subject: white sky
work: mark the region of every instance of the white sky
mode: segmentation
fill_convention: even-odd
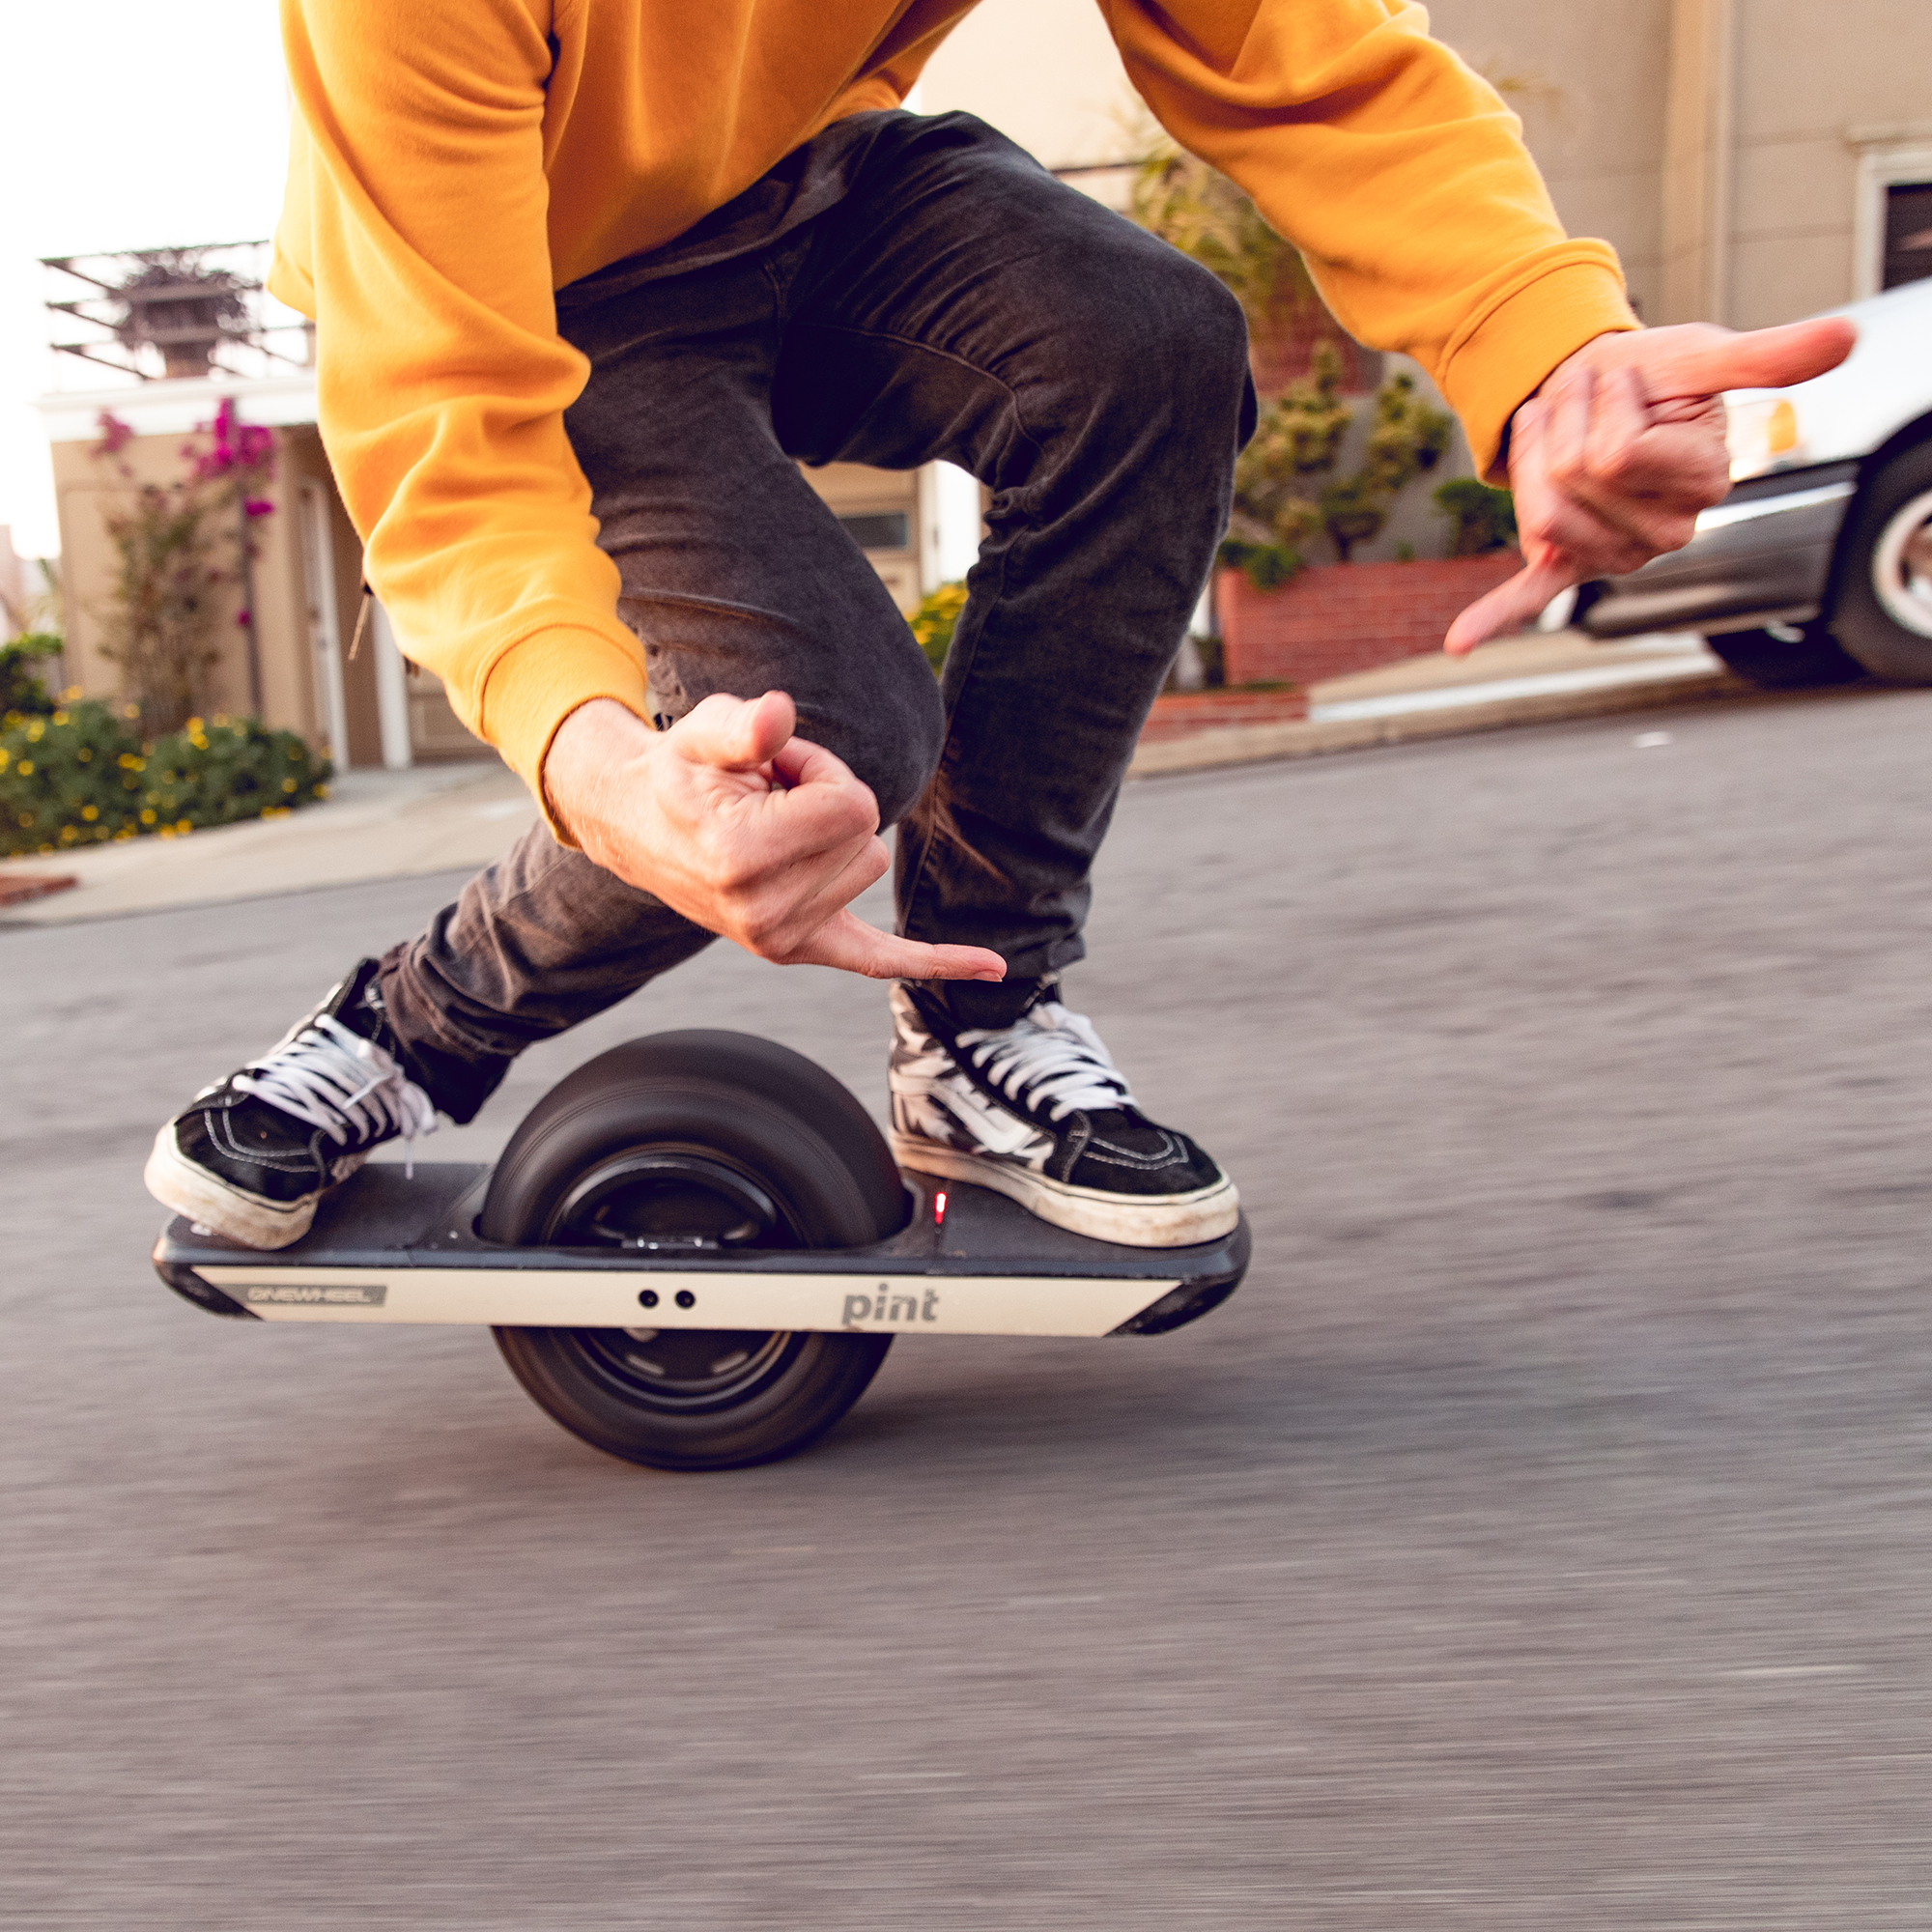
[[[0,525],[12,525],[15,549],[25,556],[58,550],[47,446],[31,400],[52,387],[51,317],[43,306],[53,277],[38,264],[44,255],[268,237],[279,212],[288,123],[275,9],[270,0],[201,0],[191,9],[146,0],[67,0],[67,4],[9,10],[7,102],[0,114]]]

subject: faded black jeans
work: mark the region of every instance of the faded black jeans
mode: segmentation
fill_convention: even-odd
[[[909,937],[988,947],[1008,959],[1009,983],[947,989],[964,1024],[1006,1024],[1036,981],[1082,957],[1090,874],[1141,725],[1172,664],[1227,520],[1233,461],[1254,419],[1242,315],[1217,281],[1160,242],[1062,183],[976,119],[888,113],[840,123],[669,248],[618,265],[559,293],[559,327],[591,360],[589,384],[565,421],[622,583],[621,614],[643,641],[655,710],[673,720],[709,694],[790,693],[803,735],[833,750],[877,795],[882,825],[898,825],[895,883],[900,929]],[[467,1121],[521,1048],[602,1010],[706,945],[711,935],[537,827],[382,966],[390,1019],[444,1111]],[[942,678],[936,682],[880,579],[796,466],[839,460],[903,470],[937,458],[964,467],[991,490],[987,530]]]

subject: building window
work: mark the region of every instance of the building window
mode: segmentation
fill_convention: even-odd
[[[1857,157],[1858,182],[1854,227],[1853,298],[1866,298],[1888,289],[1932,276],[1932,122],[1908,126],[1847,130],[1846,139]]]
[[[910,529],[908,514],[900,511],[840,516],[838,522],[861,549],[867,551],[902,551],[910,548]]]
[[[1881,287],[1889,289],[1932,275],[1932,181],[1886,185],[1886,225]]]

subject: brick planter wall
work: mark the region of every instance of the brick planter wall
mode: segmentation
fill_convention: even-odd
[[[1521,568],[1520,555],[1514,549],[1450,560],[1313,566],[1279,590],[1260,592],[1237,571],[1217,573],[1215,605],[1223,639],[1226,682],[1230,685],[1283,679],[1304,687],[1328,678],[1362,671],[1437,649],[1451,621],[1462,609]]]
[[[1308,705],[1306,694],[1298,690],[1256,692],[1217,689],[1196,692],[1165,694],[1157,698],[1139,741],[1144,744],[1166,742],[1223,725],[1287,722],[1306,717]]]

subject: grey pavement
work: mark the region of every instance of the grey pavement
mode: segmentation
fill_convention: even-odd
[[[1244,1184],[1258,1258],[1243,1293],[1201,1325],[1156,1341],[899,1343],[867,1398],[817,1451],[774,1468],[695,1479],[634,1470],[567,1438],[520,1394],[481,1332],[248,1326],[211,1321],[154,1283],[139,1163],[156,1121],[280,1029],[350,958],[407,930],[456,884],[445,875],[0,934],[9,1037],[0,1428],[0,1922],[44,1928],[823,1929],[1261,1928],[1877,1928],[1931,1925],[1932,1147],[1932,694],[1666,712],[1151,781],[1129,790],[1102,867],[1092,959],[1070,980],[1158,1115],[1194,1127]],[[628,1034],[697,1022],[749,1027],[811,1051],[878,1107],[886,1022],[877,989],[814,970],[780,972],[720,948],[582,1033],[531,1055],[485,1120],[424,1151],[489,1151],[564,1068]]]

